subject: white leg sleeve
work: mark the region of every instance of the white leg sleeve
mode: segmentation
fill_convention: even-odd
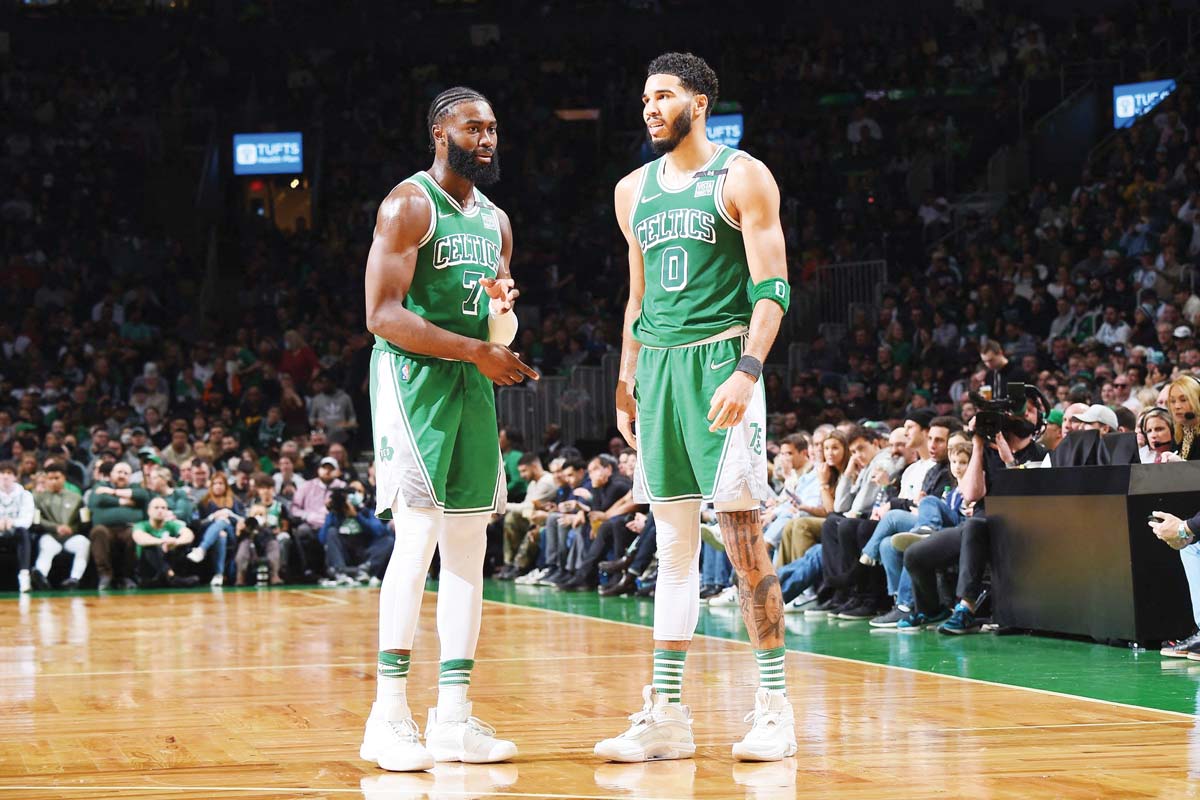
[[[486,528],[491,514],[475,514],[467,516],[446,516],[439,542],[441,565],[438,594],[437,622],[441,649],[440,660],[473,659],[478,639],[481,619],[483,584],[482,570],[486,549]]]
[[[45,577],[49,574],[53,560],[63,549],[62,545],[58,542],[56,538],[50,534],[42,534],[38,541],[38,545],[39,549],[36,561],[35,569]]]
[[[399,499],[392,511],[396,529],[396,541],[380,590],[379,650],[411,650],[419,618],[427,574],[443,523],[442,509],[407,508]]]
[[[654,619],[654,637],[656,641],[690,641],[695,633],[699,611],[700,502],[651,504],[656,530],[659,566],[655,594]]]
[[[77,534],[68,538],[63,548],[73,556],[73,560],[70,572],[70,577],[75,580],[81,580],[86,570],[90,554],[90,540],[85,536]]]

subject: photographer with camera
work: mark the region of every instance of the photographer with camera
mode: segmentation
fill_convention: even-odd
[[[256,496],[247,511],[246,517],[238,522],[236,527],[237,547],[235,555],[236,585],[243,586],[247,584],[247,574],[253,560],[265,559],[268,569],[268,580],[270,585],[279,585],[284,582],[280,576],[282,544],[289,538],[286,530],[288,519],[283,503],[275,499],[273,478],[265,473],[256,473],[253,482]]]
[[[963,524],[930,533],[912,532],[893,536],[892,547],[904,553],[904,565],[911,578],[915,601],[914,610],[897,624],[898,629],[916,629],[937,625],[940,633],[961,634],[977,632],[981,626],[975,615],[982,592],[984,574],[990,559],[990,536],[984,512],[984,499],[995,476],[1004,470],[1040,462],[1047,454],[1035,438],[1041,432],[1049,403],[1035,387],[1013,382],[1008,384],[1008,393],[998,391],[993,384],[993,399],[977,395],[972,397],[979,410],[967,428],[973,435],[972,455],[959,485],[964,503],[976,503],[974,516]],[[936,571],[956,565],[959,569],[957,589],[958,600],[952,612],[941,604]]]
[[[328,503],[328,513],[318,536],[325,549],[328,579],[336,585],[354,585],[382,578],[394,545],[394,537],[387,529],[386,524],[375,516],[372,510],[364,506],[364,496],[361,484],[355,481],[350,487],[342,486],[331,490]]]

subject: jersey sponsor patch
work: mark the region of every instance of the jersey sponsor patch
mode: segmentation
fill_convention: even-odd
[[[498,220],[495,214],[491,212],[485,211],[481,213],[482,223],[486,229],[494,230],[498,230]]]
[[[715,180],[710,179],[699,182],[695,188],[694,197],[697,198],[711,196],[713,195],[715,187]]]

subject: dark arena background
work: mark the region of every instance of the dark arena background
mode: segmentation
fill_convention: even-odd
[[[702,0],[0,1],[0,799],[85,798],[1129,798],[1200,797],[1200,465],[1200,288],[1200,99],[1196,92],[1200,10],[1196,2],[929,0],[729,4]],[[701,512],[700,616],[681,693],[693,716],[694,758],[607,763],[592,746],[624,728],[650,675],[657,564],[653,513],[623,496],[588,513],[577,503],[628,489],[639,459],[618,431],[616,403],[630,263],[613,204],[617,181],[653,158],[642,113],[648,62],[668,50],[703,56],[721,80],[706,137],[760,159],[777,180],[791,302],[761,374],[771,492],[761,514],[785,605],[786,678],[798,745],[793,756],[761,763],[732,760],[759,677],[716,516]],[[434,163],[426,114],[439,92],[462,84],[486,94],[497,116],[500,181],[485,191],[511,220],[519,354],[541,379],[495,389],[509,511],[490,520],[472,711],[520,749],[502,764],[439,763],[428,771],[388,772],[359,754],[375,690],[380,583],[411,532],[377,516],[375,457],[392,458],[372,433],[371,362],[363,283],[379,205],[397,183]],[[418,722],[437,702],[439,557],[434,556],[413,649],[408,701]],[[192,538],[156,562],[139,553],[130,531],[155,516],[159,501]]]

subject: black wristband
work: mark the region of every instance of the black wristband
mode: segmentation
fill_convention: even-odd
[[[745,373],[757,381],[761,376],[763,368],[762,362],[753,356],[747,355],[742,355],[734,371],[740,371]]]

